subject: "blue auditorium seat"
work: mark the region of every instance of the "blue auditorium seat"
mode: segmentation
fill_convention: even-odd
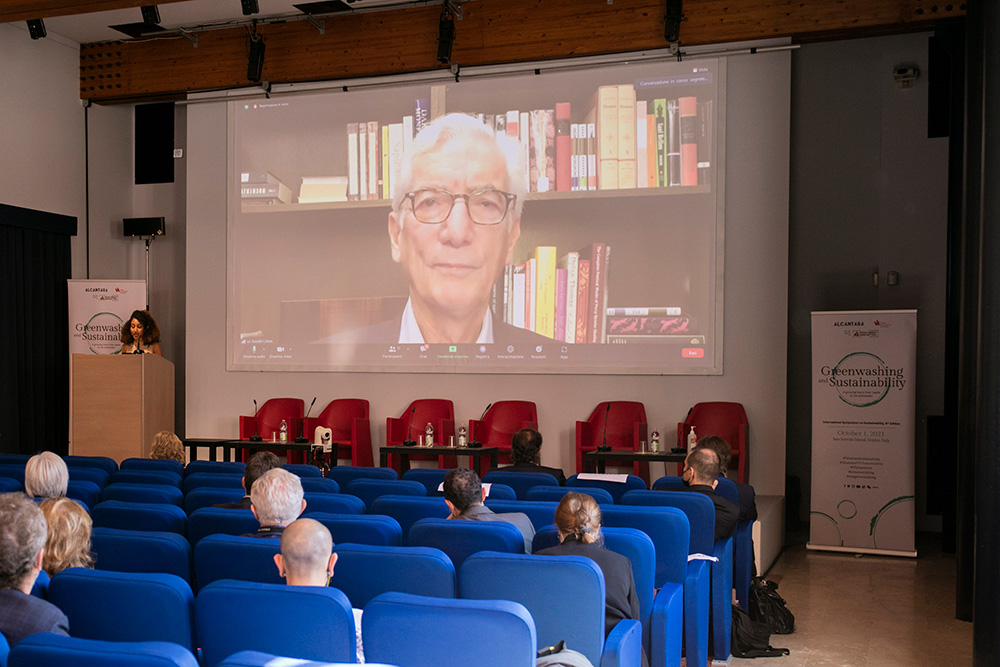
[[[307,492],[303,495],[307,503],[305,513],[318,512],[337,514],[363,514],[365,510],[365,503],[360,499],[352,495],[340,493],[334,494],[322,492],[318,493],[312,492]]]
[[[280,540],[238,536],[223,534],[209,535],[198,541],[194,548],[194,565],[195,579],[199,590],[216,580],[227,579],[266,583],[283,584],[285,580],[281,577],[274,560],[274,555],[280,553]]]
[[[198,662],[190,650],[170,642],[155,641],[143,642],[118,642],[94,640],[58,635],[51,633],[41,633],[27,637],[11,650],[7,667],[198,667]]]
[[[468,557],[459,570],[459,588],[462,599],[506,599],[525,605],[535,622],[539,649],[562,642],[586,656],[592,664],[606,667],[610,665],[633,666],[640,662],[642,639],[642,624],[637,620],[621,619],[605,641],[605,584],[603,572],[596,562],[583,556],[547,556],[501,553],[483,551]]]
[[[0,477],[0,493],[19,492],[24,490],[21,482],[14,478],[10,477]]]
[[[258,651],[241,651],[230,656],[219,663],[219,667],[353,667],[357,663],[337,663],[292,659]],[[369,663],[369,667],[396,667],[382,663]]]
[[[100,488],[96,483],[85,480],[69,480],[67,487],[67,497],[82,502],[89,508],[95,506],[100,500]]]
[[[322,478],[323,476],[322,472],[319,467],[309,464],[297,464],[285,463],[282,467],[286,470],[295,474],[301,478],[309,477]]]
[[[395,592],[379,595],[365,606],[362,623],[366,660],[404,665],[408,667],[439,667],[447,665],[486,667],[534,667],[536,659],[536,640],[535,625],[527,609],[518,603],[505,600],[471,600],[434,598]],[[401,642],[401,628],[406,628],[406,640]]]
[[[90,481],[102,488],[107,484],[111,473],[100,467],[72,466],[68,466],[69,481]]]
[[[573,488],[562,486],[537,486],[528,490],[526,494],[526,499],[533,501],[551,501],[560,502],[567,493],[574,492],[589,495],[600,505],[614,504],[614,500],[610,493],[604,489],[596,487],[573,487]]]
[[[349,483],[343,492],[360,498],[369,509],[375,499],[383,495],[395,495],[426,496],[426,487],[420,482],[409,480],[358,479]]]
[[[321,477],[300,477],[300,481],[302,485],[304,492],[309,493],[340,493],[340,486],[335,480]]]
[[[92,532],[91,542],[92,548],[96,555],[95,568],[101,570],[123,572],[139,572],[172,574],[185,580],[190,584],[192,580],[192,552],[190,544],[186,538],[176,533],[144,530],[128,530],[100,527],[95,527]]]
[[[139,503],[151,503],[170,504],[182,506],[184,498],[183,494],[178,487],[164,484],[123,483],[110,484],[102,489],[100,495],[101,501],[112,500]]]
[[[183,510],[175,504],[137,503],[115,500],[108,500],[97,504],[91,511],[94,527],[104,527],[131,530],[166,531],[186,535],[188,519]]]
[[[158,459],[136,458],[135,457],[125,459],[120,463],[120,470],[147,470],[168,471],[183,476],[184,472],[184,467],[182,463],[172,459]]]
[[[84,568],[70,568],[53,575],[49,588],[49,600],[66,614],[74,637],[107,641],[170,641],[194,651],[194,597],[188,582],[171,574],[114,572]]]
[[[198,487],[185,494],[183,500],[185,512],[190,516],[196,510],[214,505],[238,501],[244,497],[245,493],[243,488]]]
[[[190,461],[184,468],[184,475],[187,476],[194,473],[199,473],[203,472],[208,473],[237,474],[243,477],[245,470],[245,464],[241,462],[203,461]]]
[[[234,473],[216,473],[198,472],[187,475],[180,486],[182,490],[185,494],[189,493],[195,489],[204,487],[221,488],[234,488],[243,489],[243,475]]]
[[[512,524],[502,521],[459,521],[443,519],[421,519],[411,527],[407,542],[411,546],[421,546],[437,548],[448,555],[457,570],[461,567],[462,562],[471,555],[480,551],[493,551],[518,554],[523,554],[525,546],[524,538],[519,529]]]
[[[483,487],[487,489],[487,499],[513,501],[517,500],[517,496],[513,488],[508,485],[500,483],[493,483]]]
[[[180,488],[182,479],[181,475],[177,473],[163,470],[152,470],[133,469],[129,470],[120,470],[111,474],[108,478],[107,484],[124,483],[155,484],[168,484]]]
[[[450,515],[450,511],[443,497],[423,497],[386,495],[378,498],[374,501],[370,509],[370,513],[391,516],[400,524],[403,534],[404,544],[407,544],[410,529],[418,520],[426,518],[445,518]]]
[[[505,513],[520,512],[527,515],[536,531],[553,523],[555,511],[558,507],[558,502],[550,501],[542,501],[498,500],[487,498],[485,505],[496,513]]]
[[[343,490],[349,483],[355,479],[367,478],[370,479],[399,479],[398,473],[392,468],[353,466],[335,466],[327,472],[327,478],[334,479]]]
[[[586,479],[579,479],[580,474],[575,474],[567,478],[565,487],[593,487],[602,488],[610,493],[615,503],[619,503],[621,498],[627,491],[634,490],[646,490],[647,486],[643,478],[636,475],[629,474],[624,483],[599,479],[592,479],[589,475],[585,475]]]
[[[193,547],[201,540],[208,535],[217,534],[241,535],[256,532],[259,527],[259,523],[250,510],[240,510],[206,507],[193,511],[188,520],[188,539]]]
[[[526,500],[527,491],[535,486],[559,487],[558,480],[554,476],[547,473],[525,472],[512,472],[501,470],[494,470],[483,476],[482,481],[486,483],[495,483],[504,484],[511,487],[515,492],[517,499]]]
[[[254,650],[295,658],[336,662],[356,662],[356,641],[354,617],[350,603],[342,592],[332,587],[291,586],[230,580],[218,580],[201,589],[196,600],[197,629],[202,649],[203,667],[213,667],[231,654],[244,650]]]
[[[442,496],[444,492],[439,490],[444,480],[450,469],[426,468],[413,468],[403,473],[402,480],[417,481],[424,485],[427,491],[428,496]]]
[[[97,467],[103,469],[109,474],[113,473],[119,469],[118,465],[111,457],[99,456],[66,455],[62,457],[68,467]]]
[[[402,542],[402,531],[398,522],[391,517],[383,515],[374,515],[332,514],[321,512],[307,512],[303,516],[313,519],[323,524],[330,531],[334,544],[346,543],[385,546],[400,546]]]
[[[400,592],[442,598],[455,598],[457,593],[456,572],[450,558],[439,549],[426,547],[390,547],[355,544],[339,544],[334,547],[334,552],[338,554],[331,585],[343,591],[355,608],[363,608],[370,600],[384,592]]]

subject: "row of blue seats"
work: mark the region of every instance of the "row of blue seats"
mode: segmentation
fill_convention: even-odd
[[[667,586],[652,598],[652,542],[641,531],[608,529],[608,547],[621,551],[633,560],[643,603],[641,621],[623,621],[605,643],[604,634],[604,582],[599,566],[581,557],[543,557],[483,551],[471,556],[457,569],[441,551],[429,548],[396,548],[337,545],[338,561],[331,588],[303,588],[263,582],[213,581],[196,594],[180,578],[162,574],[132,574],[73,569],[57,574],[49,585],[49,599],[68,615],[73,637],[118,641],[171,641],[192,650],[202,647],[202,665],[213,666],[235,651],[253,649],[308,659],[347,661],[354,660],[354,625],[350,607],[364,608],[363,633],[367,661],[393,662],[406,656],[391,654],[402,646],[425,655],[421,664],[448,664],[436,643],[450,641],[452,659],[466,651],[477,651],[461,664],[500,665],[533,664],[534,649],[563,640],[597,664],[638,665],[639,646],[645,641],[656,665],[680,665],[682,586]],[[467,611],[469,606],[441,601],[456,598],[507,600],[524,605],[526,617],[537,629],[526,643],[506,632],[483,634],[470,617],[453,624],[445,611],[434,616],[435,631],[415,621],[413,605]],[[410,611],[405,624],[400,616],[380,630],[379,600],[405,600]],[[681,564],[686,555],[679,549],[675,557]]]
[[[645,497],[631,495],[624,498],[629,502],[656,504],[671,499],[701,508],[692,523],[700,529],[694,532],[688,528],[684,537],[679,539],[670,524],[670,508],[629,505],[603,507],[605,527],[631,527],[645,531],[654,545],[654,584],[660,588],[672,579],[686,582],[691,609],[688,618],[705,618],[699,622],[691,620],[689,643],[702,646],[707,639],[709,569],[704,561],[682,562],[680,571],[670,562],[672,550],[679,548],[685,553],[717,554],[721,561],[710,568],[715,575],[715,600],[726,613],[732,587],[732,553],[731,540],[724,541],[719,549],[712,541],[714,509],[708,499],[697,494],[645,492]],[[434,524],[426,517],[442,517],[448,513],[442,498],[383,496],[374,501],[372,511],[381,515],[382,527],[370,528],[370,536],[401,535],[412,536],[414,525],[423,519],[425,524]],[[208,509],[194,513],[189,533],[193,544],[204,537],[201,532],[250,532],[255,524],[248,512]],[[556,503],[493,500],[486,503],[495,511],[525,511],[533,521],[541,535],[553,519]],[[459,526],[485,530],[490,526],[509,529],[508,541],[517,545],[524,544],[515,528],[503,523],[450,522],[438,520],[442,527],[434,530],[453,529]],[[469,538],[462,538],[456,548],[441,542],[459,563],[474,549]],[[342,527],[332,526],[335,541],[354,540],[342,517],[336,517]],[[716,647],[716,655],[728,655],[728,632],[716,631],[716,637],[726,644]],[[728,615],[717,614],[717,623],[728,623]],[[384,529],[392,520],[392,516],[399,528]],[[357,517],[359,525],[375,515]],[[215,524],[210,528],[203,528],[209,518]],[[238,528],[237,519],[245,522]],[[690,525],[685,514],[683,523]],[[489,548],[504,548],[493,544]],[[265,568],[272,567],[265,560]]]

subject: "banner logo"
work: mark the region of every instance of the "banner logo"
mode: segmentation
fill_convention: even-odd
[[[121,331],[124,321],[116,314],[108,312],[102,312],[94,315],[82,328],[81,336],[88,345],[92,354],[111,354],[120,353],[122,345],[120,339]]]
[[[828,377],[827,383],[836,389],[841,400],[849,405],[856,407],[867,407],[875,405],[884,399],[890,388],[902,389],[906,382],[901,368],[888,368],[880,357],[867,352],[854,352],[846,356],[833,368],[826,366],[822,369],[823,375]]]

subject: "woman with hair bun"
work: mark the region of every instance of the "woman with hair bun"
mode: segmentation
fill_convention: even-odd
[[[571,555],[584,556],[596,562],[604,574],[606,590],[605,636],[607,636],[620,620],[627,619],[639,620],[639,605],[633,577],[631,563],[625,556],[604,548],[601,533],[601,513],[598,503],[589,495],[578,493],[566,493],[555,512],[555,523],[559,533],[560,545],[535,552],[542,555]]]
[[[163,356],[160,344],[160,330],[149,312],[145,310],[134,310],[128,321],[123,324],[120,339],[122,343],[121,354],[132,354],[151,353]]]

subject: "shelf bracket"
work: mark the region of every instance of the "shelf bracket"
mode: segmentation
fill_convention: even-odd
[[[462,5],[460,1],[454,0],[444,0],[444,7],[454,16],[455,20],[462,20],[463,17],[462,12]]]
[[[325,35],[325,22],[317,19],[309,14],[304,15],[304,20],[318,30],[321,35]]]
[[[193,46],[193,48],[198,48],[198,35],[195,33],[183,30],[179,30],[180,35],[190,42]]]

